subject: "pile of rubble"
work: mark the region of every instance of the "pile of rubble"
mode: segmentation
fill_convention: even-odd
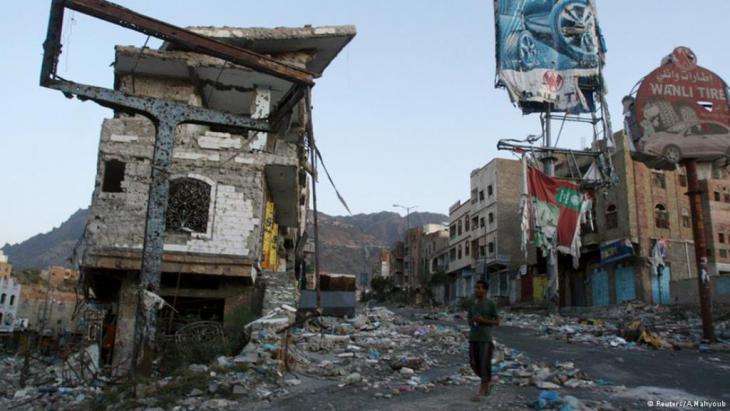
[[[353,318],[314,317],[296,322],[296,309],[283,303],[263,317],[245,326],[251,340],[237,356],[218,356],[211,364],[193,364],[169,376],[112,386],[99,377],[84,382],[78,379],[72,389],[67,378],[55,378],[51,383],[43,380],[58,373],[64,374],[63,368],[42,372],[43,366],[35,363],[31,368],[38,372],[28,384],[31,388],[24,391],[6,384],[5,400],[0,400],[0,409],[75,409],[92,407],[111,410],[132,409],[147,410],[168,409],[179,411],[240,408],[240,404],[279,398],[306,386],[310,377],[334,386],[351,387],[371,392],[375,399],[384,400],[407,392],[431,390],[438,385],[476,385],[479,381],[468,366],[458,366],[467,362],[465,331],[458,326],[429,324],[425,325],[409,321],[382,307],[368,309]],[[492,366],[494,383],[536,387],[544,392],[576,388],[597,388],[606,384],[601,381],[593,381],[571,363],[536,364],[517,351],[496,343]],[[560,406],[572,406],[564,409],[593,409],[591,403],[564,396]],[[6,361],[2,374],[10,381],[18,380],[18,361]],[[546,402],[543,407],[550,407],[555,402]]]
[[[639,349],[643,347],[650,347],[656,349],[685,349],[705,351],[730,351],[730,321],[720,321],[715,323],[716,336],[720,339],[718,343],[708,344],[702,341],[702,330],[701,321],[697,314],[691,311],[682,312],[680,317],[668,307],[648,305],[638,301],[634,301],[621,305],[609,307],[602,310],[594,309],[590,312],[590,317],[577,313],[569,313],[558,316],[505,311],[502,315],[503,324],[536,330],[541,335],[563,340],[573,343],[583,343],[625,349]]]
[[[80,408],[80,404],[100,394],[104,386],[109,380],[101,375],[97,375],[98,371],[93,365],[98,356],[98,351],[90,347],[65,360],[55,357],[17,356],[7,357],[0,360],[0,409],[7,410],[12,409],[29,410],[66,409]]]

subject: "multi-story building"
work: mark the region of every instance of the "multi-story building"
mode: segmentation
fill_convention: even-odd
[[[418,227],[410,228],[406,233],[404,245],[404,270],[405,278],[409,279],[406,285],[406,290],[412,294],[416,303],[423,302],[426,296],[427,289],[429,289],[431,270],[431,259],[436,256],[437,251],[441,251],[445,248],[444,244],[448,244],[448,230],[446,226],[439,224],[428,224]]]
[[[397,241],[390,250],[389,255],[389,272],[392,277],[394,286],[404,290],[408,281],[404,274],[404,266],[405,246],[403,241]]]
[[[705,227],[708,251],[708,271],[714,278],[713,288],[716,296],[722,299],[730,298],[730,168],[714,165],[708,178],[701,181],[701,189],[703,193],[703,210],[705,218]]]
[[[390,265],[391,255],[390,250],[381,250],[380,257],[373,267],[373,277],[390,278],[391,274],[391,270]]]
[[[594,193],[593,216],[593,227],[583,226],[580,267],[574,270],[568,260],[559,260],[561,305],[599,305],[614,304],[636,299],[656,304],[681,303],[698,304],[696,267],[690,208],[687,196],[687,178],[685,170],[681,167],[674,171],[653,170],[642,163],[632,159],[624,132],[615,135],[617,150],[612,159],[619,183],[605,192]],[[703,204],[710,260],[710,272],[715,298],[721,300],[730,298],[730,286],[727,254],[723,255],[720,250],[727,249],[727,233],[730,225],[730,195],[726,203],[723,188],[729,190],[730,182],[727,171],[717,167],[710,173],[710,165],[706,165],[708,179],[700,180],[704,191]]]
[[[449,256],[448,273],[452,280],[453,284],[453,294],[448,295],[448,300],[460,299],[466,297],[472,293],[473,284],[475,283],[474,270],[472,266],[473,260],[473,256],[477,251],[472,249],[471,234],[471,219],[472,205],[471,201],[462,202],[458,201],[449,208]]]
[[[448,228],[439,224],[427,224],[422,226],[410,228],[406,233],[404,245],[404,274],[408,279],[407,288],[418,294],[428,282],[430,273],[430,265],[429,261],[435,252],[435,246],[434,242],[438,242],[440,238],[448,242]]]
[[[197,124],[181,124],[176,127],[168,177],[169,197],[166,206],[159,295],[175,309],[162,312],[159,317],[171,316],[220,321],[230,333],[240,333],[242,316],[260,307],[254,284],[263,277],[269,290],[283,281],[291,285],[295,274],[302,276],[308,195],[306,131],[311,120],[309,104],[295,92],[292,82],[165,43],[160,50],[117,46],[114,65],[115,89],[135,97],[165,99],[193,106],[267,120],[273,112],[286,116],[277,128],[264,132]],[[98,302],[117,309],[108,316],[116,327],[113,364],[129,364],[132,354],[142,252],[156,132],[154,123],[144,116],[117,112],[102,124],[97,175],[87,228],[84,235],[82,267],[83,283]],[[200,27],[191,31],[242,47],[320,75],[355,34],[353,26],[251,29]]]
[[[520,285],[516,280],[521,267],[534,263],[534,248],[529,246],[527,255],[522,248],[522,236],[520,224],[520,202],[522,190],[522,164],[516,160],[495,158],[484,166],[472,171],[470,178],[471,195],[470,199],[471,209],[470,239],[475,275],[486,280],[490,283],[490,295],[498,297],[504,302],[517,302]]]
[[[431,286],[431,297],[436,304],[444,304],[449,300],[449,296],[452,292],[452,284],[448,279],[447,273],[449,262],[449,229],[444,226],[441,230],[430,233],[425,236],[425,255],[424,262],[427,272],[428,282]]]
[[[12,275],[12,267],[7,258],[0,250],[0,333],[8,333],[14,331],[16,322],[18,318],[18,309],[20,301],[21,286]]]

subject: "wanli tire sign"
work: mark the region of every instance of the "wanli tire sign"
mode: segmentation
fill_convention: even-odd
[[[643,79],[635,97],[625,97],[623,102],[627,121],[626,127],[639,158],[655,165],[670,167],[686,159],[695,159],[701,161],[730,161],[730,107],[728,103],[728,88],[726,83],[714,73],[697,65],[697,58],[691,50],[685,47],[678,47],[664,60],[662,65]]]

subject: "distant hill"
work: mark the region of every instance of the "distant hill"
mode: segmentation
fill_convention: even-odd
[[[51,266],[60,266],[69,267],[73,249],[82,236],[88,215],[88,209],[79,209],[59,226],[46,233],[36,235],[20,243],[12,245],[8,244],[2,247],[2,251],[7,255],[14,269],[41,269]]]
[[[381,249],[388,248],[397,241],[406,228],[406,218],[391,211],[367,214],[359,214],[352,216],[331,216],[319,212],[320,259],[321,269],[326,272],[355,274],[369,271],[378,258]],[[36,235],[23,242],[12,245],[6,244],[2,249],[16,269],[42,269],[52,265],[69,267],[73,249],[82,235],[88,214],[88,209],[80,209],[58,227],[46,233]],[[409,216],[410,226],[447,222],[447,215],[425,212],[415,212]]]
[[[320,242],[320,269],[325,272],[355,274],[370,272],[373,265],[378,261],[381,250],[389,248],[402,237],[407,225],[406,219],[395,212],[382,212],[367,214],[359,214],[352,216],[330,216],[319,212]],[[408,219],[411,227],[428,224],[446,223],[449,219],[446,215],[424,212],[417,212],[410,215]],[[313,235],[310,218],[309,234]]]

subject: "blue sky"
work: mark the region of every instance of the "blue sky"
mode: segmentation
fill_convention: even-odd
[[[359,33],[318,82],[314,92],[315,131],[328,168],[354,213],[394,210],[391,204],[419,205],[418,210],[447,213],[449,205],[468,196],[469,172],[497,156],[509,156],[496,150],[496,140],[539,133],[539,120],[534,116],[524,116],[510,104],[505,91],[493,88],[495,74],[493,13],[491,0],[430,1],[406,0],[337,1],[333,0],[201,1],[156,1],[118,0],[121,5],[178,25],[221,25],[249,27],[356,24]],[[0,244],[18,242],[58,225],[76,210],[89,205],[94,182],[100,124],[111,112],[91,103],[65,99],[60,93],[37,86],[50,0],[7,1],[0,16],[0,74],[4,82],[4,97],[0,102],[3,130],[0,140]],[[598,0],[598,14],[608,46],[606,75],[615,130],[621,127],[620,100],[641,77],[653,69],[677,45],[693,48],[701,65],[728,79],[730,75],[727,17],[730,13],[730,1]],[[145,36],[75,13],[66,20],[59,73],[68,79],[112,87],[113,44],[142,46]],[[322,179],[319,209],[330,214],[345,214],[329,186]],[[576,147],[592,139],[588,129],[572,128],[565,131],[560,146]]]

